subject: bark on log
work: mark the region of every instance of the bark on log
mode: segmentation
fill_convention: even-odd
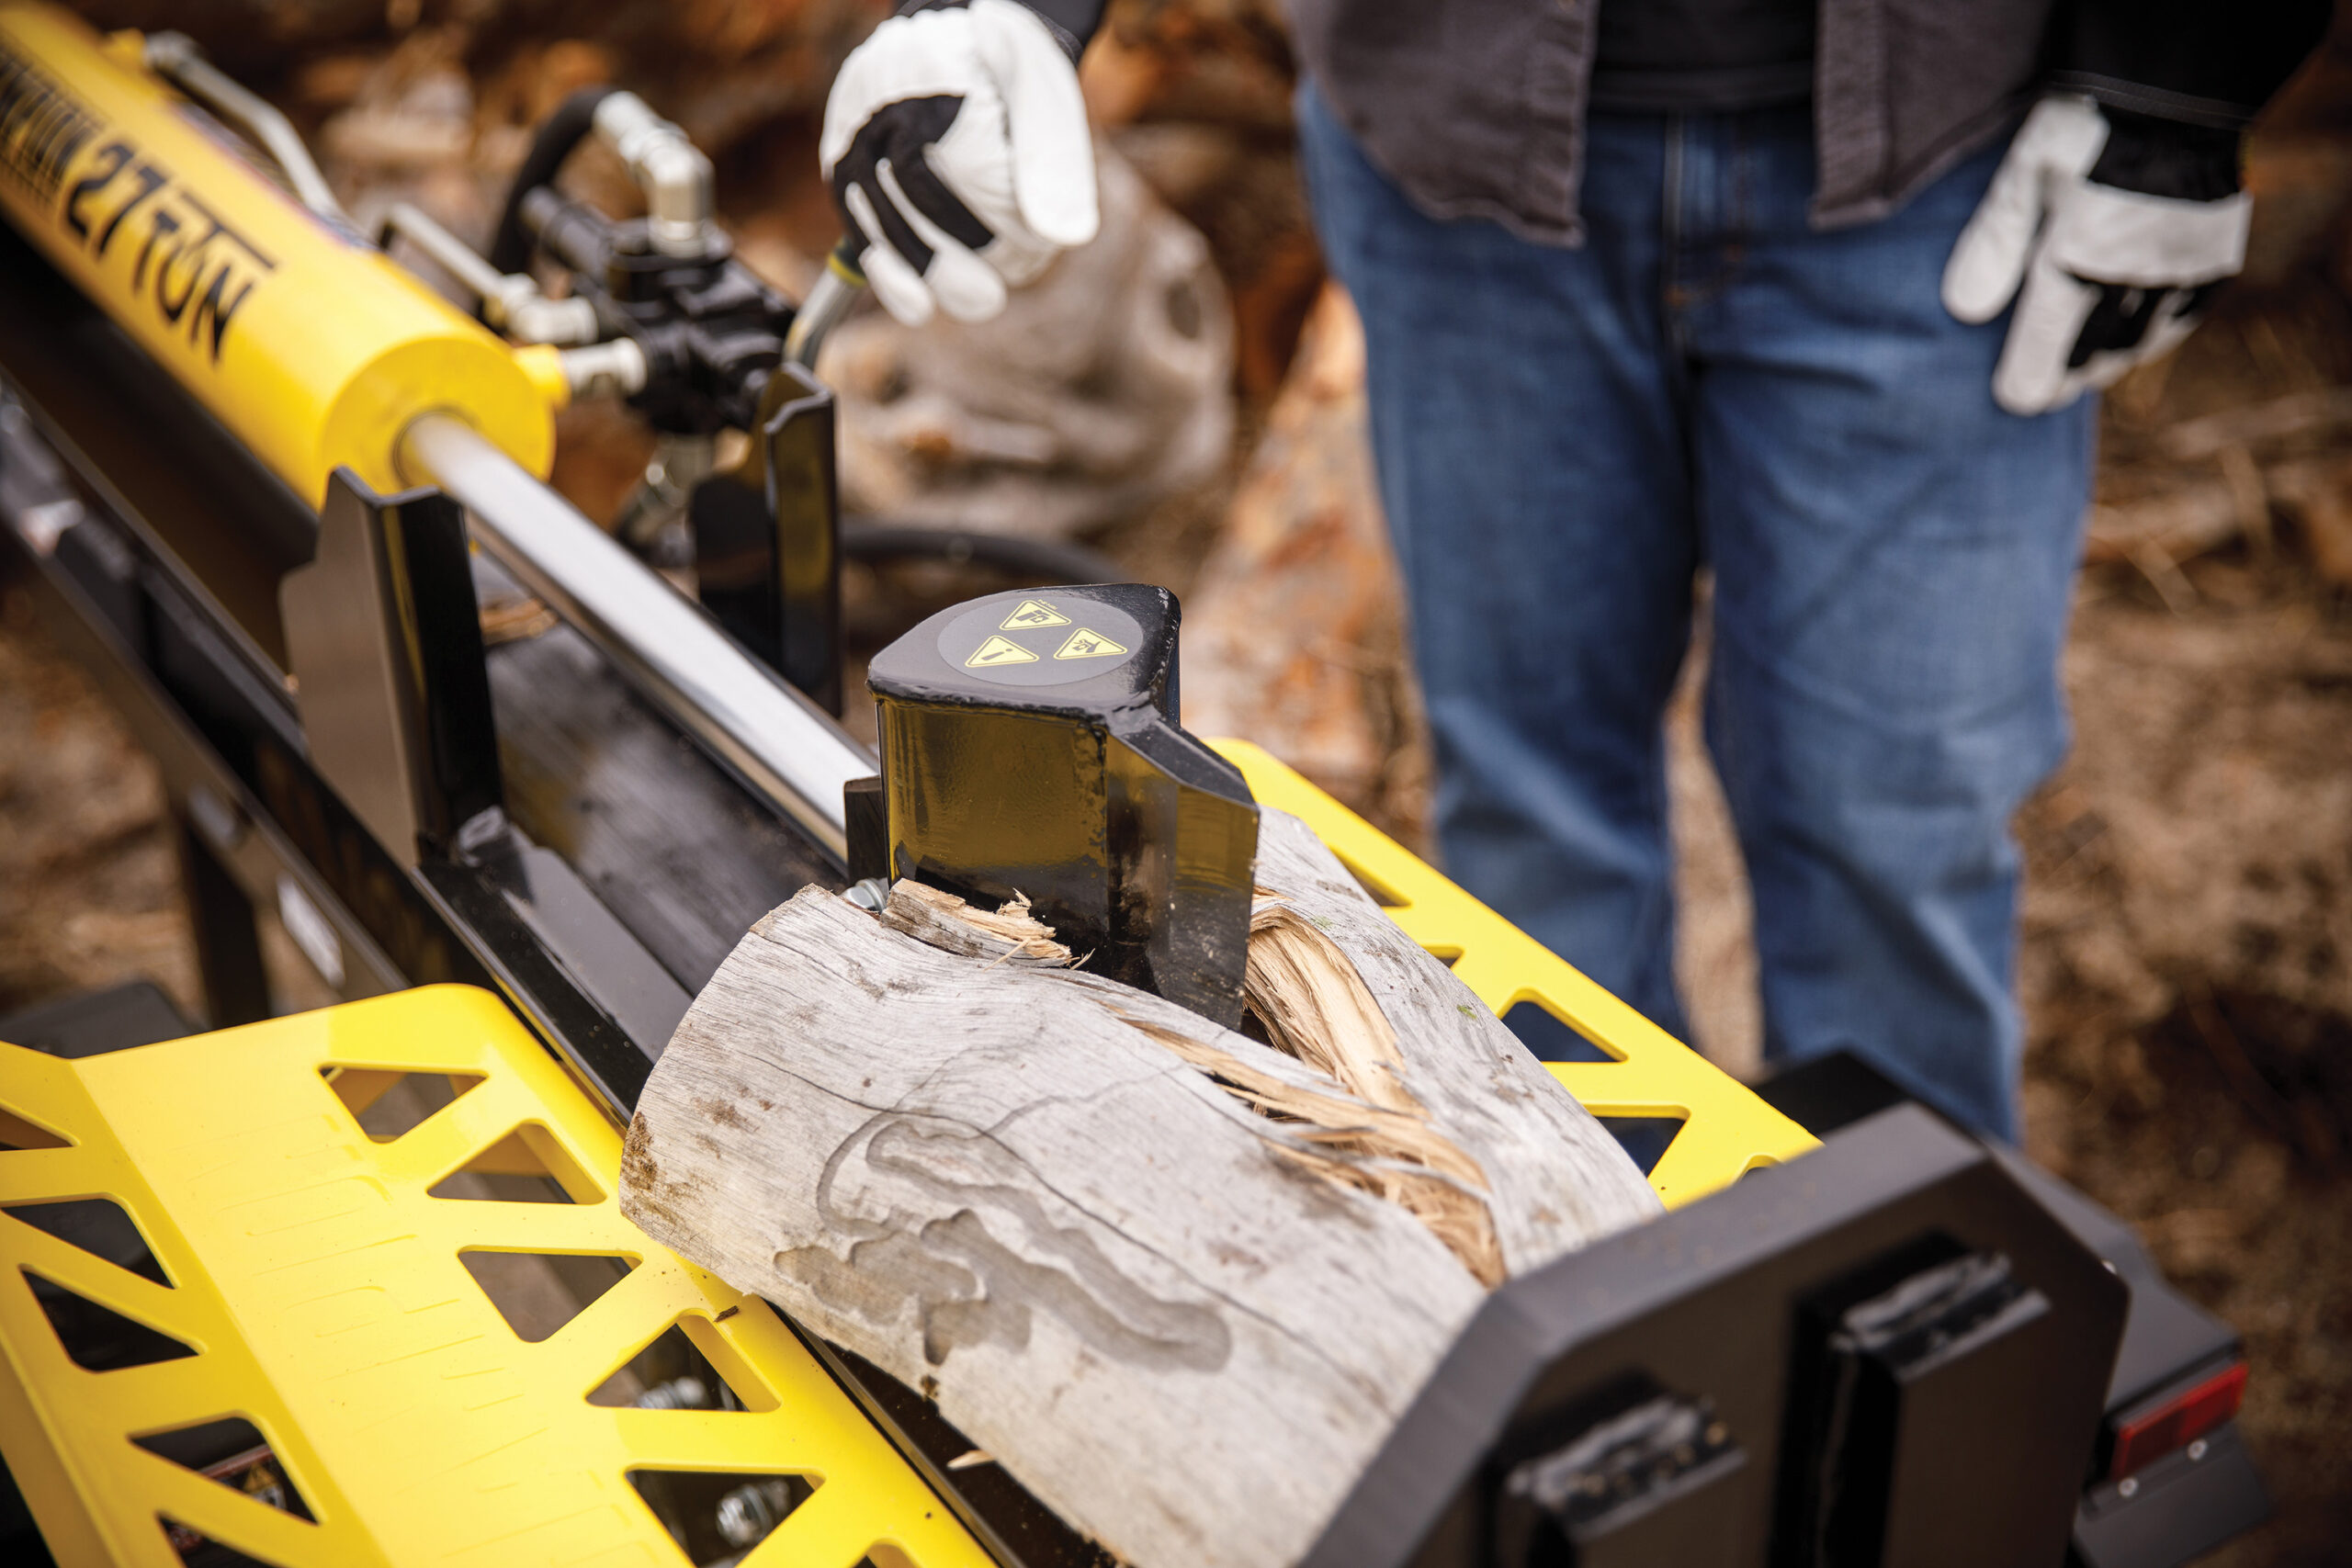
[[[1282,1568],[1303,1553],[1497,1276],[1523,1270],[1657,1211],[1641,1173],[1453,976],[1387,919],[1305,825],[1271,809],[1262,816],[1251,992],[1275,1040],[1306,1041],[1307,1062],[1067,963],[1009,910],[975,924],[901,885],[881,919],[814,887],[764,918],[705,987],[648,1083],[628,1138],[621,1202],[646,1232],[936,1399],[944,1415],[1072,1524],[1141,1568]]]

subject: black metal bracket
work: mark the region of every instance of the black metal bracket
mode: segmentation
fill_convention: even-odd
[[[730,635],[831,715],[841,713],[839,582],[842,555],[835,469],[833,395],[785,351],[796,308],[737,258],[724,234],[712,228],[692,254],[672,254],[654,243],[644,220],[616,222],[542,186],[517,189],[509,201],[514,229],[502,231],[502,254],[527,240],[571,273],[573,296],[590,301],[603,331],[634,344],[644,365],[643,383],[627,400],[663,435],[708,438],[731,428],[748,431],[751,447],[739,466],[697,482],[686,502],[701,600]],[[547,147],[550,173],[587,122],[576,118]]]
[[[313,563],[287,574],[279,592],[296,698],[311,762],[397,863],[413,869],[422,855],[449,852],[466,823],[503,801],[490,690],[461,507],[435,490],[378,497],[346,468],[335,471],[322,512]]]
[[[692,494],[688,517],[694,537],[699,599],[730,635],[828,712],[839,716],[842,702],[840,649],[840,576],[842,554],[835,453],[836,406],[831,392],[799,366],[787,362],[775,367],[762,394],[758,425],[741,465],[702,480]]]
[[[270,988],[254,906],[207,840],[202,826],[175,809],[174,818],[183,894],[196,951],[198,975],[209,1028],[227,1028],[263,1021],[272,1016]]]

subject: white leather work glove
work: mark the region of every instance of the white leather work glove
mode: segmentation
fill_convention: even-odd
[[[878,299],[899,321],[919,326],[937,309],[962,321],[984,321],[1002,310],[1008,288],[1030,281],[1062,250],[1092,239],[1099,222],[1092,147],[1074,62],[1077,41],[1015,0],[932,0],[924,6],[884,21],[845,61],[828,98],[820,152],[848,240]]]
[[[2193,329],[2215,285],[2242,269],[2250,217],[2250,201],[2239,185],[2235,134],[2104,109],[2086,96],[2052,94],[2032,108],[1950,258],[1942,281],[1942,301],[1954,318],[1972,323],[1990,321],[2015,298],[2016,309],[1992,383],[1996,402],[2012,413],[2029,415],[2061,407],[2173,346]]]

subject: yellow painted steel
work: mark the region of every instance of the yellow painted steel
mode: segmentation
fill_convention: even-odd
[[[801,1474],[816,1491],[745,1559],[742,1568],[984,1568],[986,1555],[772,1311],[652,1243],[616,1210],[621,1137],[491,994],[439,986],[225,1032],[72,1062],[0,1044],[0,1207],[102,1196],[131,1215],[172,1283],[155,1284],[13,1218],[0,1218],[0,1448],[61,1563],[175,1566],[159,1515],[281,1568],[442,1564],[682,1564],[686,1561],[626,1476],[634,1469]],[[460,1251],[591,1254],[635,1260],[628,1275],[542,1343],[522,1341],[459,1260]],[[234,1416],[257,1427],[316,1517],[308,1523],[132,1445],[130,1438]],[[744,1397],[745,1412],[602,1408],[585,1396],[675,1324]],[[25,1269],[194,1347],[196,1356],[103,1372],[75,1366],[33,1295]],[[567,1205],[431,1198],[426,1190],[518,1132],[580,1201]],[[373,1141],[346,1102],[408,1071],[481,1080],[393,1142]]]
[[[545,364],[523,367],[503,344],[368,245],[315,216],[256,169],[198,112],[137,65],[136,34],[102,42],[81,20],[48,5],[0,0],[0,207],[16,227],[296,491],[316,505],[335,466],[347,465],[379,492],[405,487],[393,457],[400,433],[421,412],[443,410],[468,420],[526,469],[544,477],[552,459],[553,430]]]
[[[1453,963],[1453,972],[1498,1016],[1523,1003],[1541,1007],[1609,1056],[1607,1062],[1547,1064],[1556,1078],[1597,1116],[1675,1119],[1684,1123],[1650,1173],[1650,1182],[1668,1207],[1678,1207],[1726,1186],[1749,1169],[1787,1160],[1817,1145],[1809,1134],[1269,753],[1245,741],[1219,740],[1211,744],[1241,769],[1260,802],[1303,818],[1419,943]]]

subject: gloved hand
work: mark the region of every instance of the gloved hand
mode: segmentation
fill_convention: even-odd
[[[2032,109],[1950,258],[1942,282],[1942,300],[1954,318],[1972,323],[1990,321],[2015,297],[2017,307],[1994,378],[1993,393],[2000,407],[2022,416],[2058,408],[2171,347],[2192,330],[2214,286],[2243,267],[2251,207],[2238,179],[2235,134],[2105,109],[2086,96],[2052,94]]]
[[[1077,41],[1015,0],[927,0],[924,6],[886,20],[847,58],[829,96],[819,152],[849,240],[878,299],[902,323],[920,325],[937,309],[960,321],[985,321],[1003,310],[1007,288],[1034,279],[1060,250],[1091,241],[1099,223],[1091,141],[1074,63]]]

